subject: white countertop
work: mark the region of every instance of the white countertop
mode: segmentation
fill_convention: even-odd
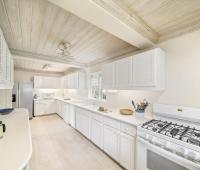
[[[0,169],[5,170],[22,170],[28,163],[31,157],[32,151],[31,133],[30,129],[29,118],[29,114],[27,109],[15,109],[13,112],[7,115],[0,115],[0,120],[7,125],[6,126],[6,131],[2,139],[0,139]]]
[[[105,116],[112,118],[116,120],[122,121],[122,122],[130,124],[136,126],[138,126],[149,120],[148,118],[137,118],[133,115],[122,115],[119,113],[119,109],[111,109],[111,112],[106,113],[104,112],[98,111],[98,106],[95,106],[91,104],[87,104],[87,101],[81,100],[65,100],[62,98],[56,98],[54,99],[60,100],[67,103],[72,104],[74,105],[82,108],[96,113]]]

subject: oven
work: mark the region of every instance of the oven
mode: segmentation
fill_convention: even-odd
[[[150,142],[140,137],[137,137],[137,161],[136,170],[200,170],[200,164],[198,163],[196,163],[178,155],[170,151],[166,150],[161,147]]]

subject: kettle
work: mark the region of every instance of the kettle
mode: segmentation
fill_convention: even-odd
[[[2,138],[4,133],[5,133],[6,129],[5,123],[4,125],[1,120],[0,122],[0,138]]]

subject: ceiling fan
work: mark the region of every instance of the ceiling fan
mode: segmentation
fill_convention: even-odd
[[[74,59],[73,55],[72,57],[70,51],[69,50],[71,46],[71,43],[67,42],[62,42],[60,43],[59,44],[56,50],[56,51],[58,55],[66,57],[70,59]]]

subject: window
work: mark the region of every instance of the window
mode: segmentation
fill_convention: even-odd
[[[106,100],[106,95],[104,91],[103,93],[102,86],[102,77],[101,72],[95,72],[97,73],[92,73],[90,76],[90,92],[89,94],[91,98],[99,100]]]

